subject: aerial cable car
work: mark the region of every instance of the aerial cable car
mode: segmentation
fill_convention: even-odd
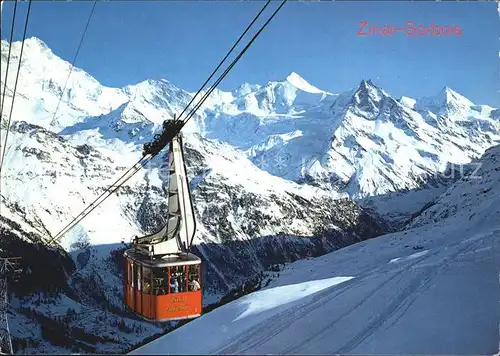
[[[124,302],[129,309],[146,320],[158,322],[194,318],[200,316],[202,312],[202,300],[201,259],[190,251],[196,228],[196,224],[193,206],[184,159],[183,143],[180,131],[181,123],[176,119],[164,121],[164,133],[156,136],[153,142],[144,146],[144,156],[165,146],[162,142],[169,142],[169,174],[168,187],[166,192],[168,199],[168,210],[166,223],[158,232],[140,237],[134,237],[131,248],[124,252],[125,261],[124,282]]]

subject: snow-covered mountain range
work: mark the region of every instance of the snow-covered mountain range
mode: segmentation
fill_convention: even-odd
[[[484,105],[476,105],[448,87],[433,97],[417,99],[405,97],[395,99],[368,79],[354,88],[337,95],[314,87],[294,72],[283,80],[260,85],[246,83],[231,92],[216,90],[184,129],[187,161],[199,224],[195,242],[197,250],[207,264],[206,277],[210,282],[206,299],[208,303],[275,264],[326,253],[344,246],[382,234],[391,228],[384,221],[405,223],[448,187],[449,171],[461,171],[470,161],[479,157],[490,147],[500,142],[500,110]],[[165,80],[149,80],[122,88],[107,88],[80,68],[74,68],[65,87],[71,65],[57,56],[38,38],[26,40],[1,182],[0,208],[4,219],[1,228],[24,240],[32,233],[42,242],[55,234],[140,157],[142,146],[160,129],[162,122],[179,113],[194,95]],[[75,262],[63,299],[48,299],[62,310],[87,308],[87,299],[72,299],[68,290],[86,295],[90,290],[82,287],[82,280],[93,285],[115,309],[120,309],[119,273],[109,267],[109,252],[134,235],[153,231],[161,224],[166,201],[161,188],[167,177],[165,155],[161,154],[62,239],[61,244]],[[6,132],[5,122],[11,106],[15,77],[10,71],[0,134],[2,143]],[[5,76],[8,44],[2,40],[1,77]],[[12,44],[11,68],[16,68],[21,43]],[[98,351],[122,350],[110,340],[101,344]],[[394,200],[413,202],[402,213]],[[142,328],[135,339],[150,335],[152,328]],[[88,328],[98,330],[103,322],[96,318]],[[94,307],[105,308],[93,295],[88,295]],[[48,342],[38,350],[53,350]],[[82,326],[82,319],[75,318],[73,324]],[[119,346],[127,347],[122,337]]]
[[[500,110],[484,105],[477,105],[446,86],[435,96],[417,99],[406,97],[396,99],[369,80],[363,80],[358,87],[339,94],[332,94],[314,87],[295,72],[282,81],[259,85],[245,84],[231,92],[215,91],[204,105],[204,109],[188,125],[185,132],[197,132],[206,138],[223,141],[240,150],[260,168],[276,176],[298,182],[305,182],[327,188],[336,187],[357,199],[420,186],[422,181],[445,171],[451,165],[462,165],[479,156],[487,149],[500,141]],[[26,41],[26,50],[14,116],[70,138],[96,142],[98,138],[107,146],[111,144],[136,146],[149,139],[163,121],[180,112],[193,96],[166,80],[150,80],[123,88],[108,88],[101,85],[92,77],[78,68],[73,69],[55,119],[54,114],[71,65],[54,55],[42,41],[32,37]],[[14,55],[19,50],[20,44],[16,42],[13,46]],[[4,41],[2,54],[5,58],[7,45]],[[10,76],[9,87],[13,87],[14,76]]]

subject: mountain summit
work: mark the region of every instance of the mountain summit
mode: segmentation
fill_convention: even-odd
[[[320,94],[325,93],[325,92],[313,86],[304,79],[298,74],[294,72],[292,72],[286,77],[286,81],[297,88],[303,91],[315,94]]]

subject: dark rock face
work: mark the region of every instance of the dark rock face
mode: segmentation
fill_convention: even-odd
[[[360,214],[351,221],[344,221],[346,228],[345,232],[334,227],[334,222],[339,222],[336,217],[327,215],[315,218],[319,221],[316,230],[309,236],[299,236],[284,232],[269,236],[258,236],[259,231],[262,227],[273,225],[273,220],[261,215],[257,210],[247,213],[253,218],[241,227],[249,236],[255,236],[245,240],[232,239],[236,234],[232,226],[228,221],[219,217],[213,218],[221,223],[214,225],[214,233],[221,237],[221,243],[208,242],[194,246],[194,251],[204,260],[204,277],[206,290],[215,293],[227,293],[233,288],[242,284],[262,271],[269,270],[272,265],[289,263],[301,259],[309,257],[316,257],[363,240],[383,234],[383,224],[366,213]],[[287,218],[284,222],[274,220],[274,225],[281,226],[282,230],[286,231]],[[210,211],[214,214],[225,214],[222,209]],[[204,224],[207,220],[202,216]]]
[[[141,202],[137,210],[136,217],[139,224],[144,231],[151,233],[158,231],[162,226],[165,221],[167,210],[167,205],[165,201],[158,201],[158,199],[155,200],[151,193],[147,192]],[[156,188],[153,189],[157,190],[157,195],[163,194]]]

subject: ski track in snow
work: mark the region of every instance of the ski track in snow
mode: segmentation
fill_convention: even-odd
[[[329,353],[345,353],[350,352],[373,334],[396,314],[402,312],[392,324],[401,317],[417,297],[419,292],[425,290],[434,277],[460,254],[473,249],[475,241],[469,242],[458,242],[455,247],[460,247],[443,262],[420,273],[416,276],[412,273],[413,267],[430,258],[439,255],[441,251],[437,251],[422,258],[415,257],[416,261],[409,264],[399,271],[389,271],[390,275],[363,296],[361,300],[337,316],[326,326],[308,333],[313,335],[306,338],[300,337],[298,344],[279,350],[280,354],[300,353],[304,354],[319,352],[315,347],[339,322],[359,311],[361,306],[366,305],[379,294],[386,293],[393,296],[393,290],[400,290],[389,303],[388,307],[369,321],[366,326],[354,335],[342,347],[323,351]],[[290,321],[298,320],[315,311],[321,312],[321,307],[332,302],[342,295],[355,289],[384,270],[387,266],[382,266],[378,269],[344,283],[339,289],[332,287],[316,294],[311,304],[301,305],[284,311],[271,319],[258,324],[244,333],[229,346],[208,352],[212,354],[268,353],[281,343],[273,339],[290,328]],[[274,340],[272,348],[258,349],[270,340]],[[257,340],[252,343],[248,340]],[[266,336],[261,335],[265,331]]]
[[[500,285],[496,275],[500,269],[500,263],[494,259],[500,252],[500,229],[487,233],[479,233],[472,238],[462,239],[443,246],[430,248],[426,253],[421,252],[399,257],[398,263],[390,263],[395,258],[389,258],[375,268],[364,266],[364,271],[339,283],[279,306],[277,312],[265,310],[258,315],[249,315],[246,322],[230,312],[243,301],[236,301],[220,308],[218,315],[207,315],[131,353],[133,354],[154,353],[182,354],[188,352],[211,354],[274,354],[389,353],[417,353],[492,354],[496,352],[498,337],[496,328],[500,317],[498,310],[492,311],[487,308],[499,303]],[[219,335],[207,335],[211,342],[201,342],[195,346],[186,342],[186,333],[196,334],[205,327],[215,329],[222,323],[225,327]],[[253,294],[275,292],[271,299],[280,299],[279,280],[262,291]],[[294,274],[315,268],[314,259],[302,263],[293,270]],[[495,295],[484,295],[479,298],[475,293],[485,284],[495,289]],[[342,253],[333,253],[331,258],[331,270],[339,269],[347,262],[333,257]],[[471,331],[475,331],[465,339],[457,329],[469,325]],[[496,322],[481,322],[481,317],[493,312]],[[452,297],[456,290],[465,296],[454,301]],[[478,271],[486,275],[480,278],[473,274]],[[468,311],[464,301],[472,305]],[[286,277],[279,277],[286,283]],[[250,295],[244,298],[252,300]]]

